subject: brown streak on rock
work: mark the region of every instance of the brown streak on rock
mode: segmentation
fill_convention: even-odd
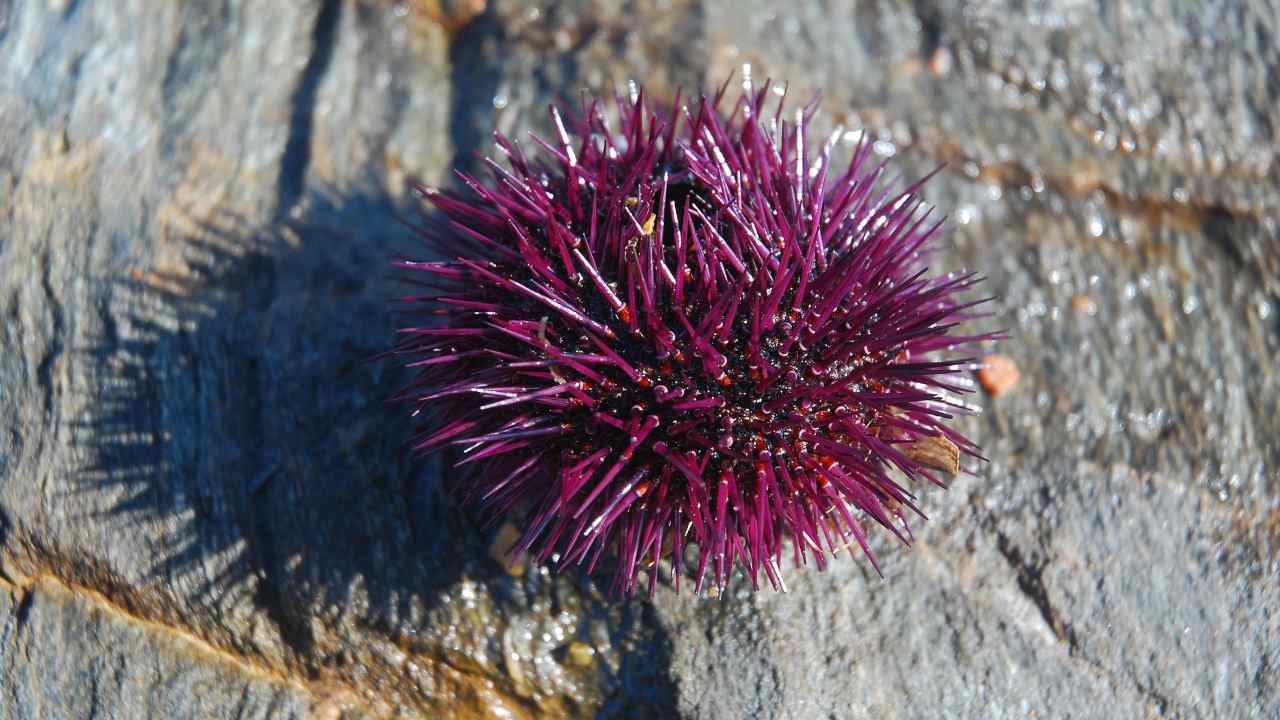
[[[27,543],[15,543],[11,536],[9,545],[0,551],[0,591],[8,591],[21,601],[36,592],[77,596],[111,617],[186,644],[193,652],[231,666],[247,676],[298,689],[315,698],[314,710],[320,716],[336,707],[342,712],[354,711],[363,716],[390,717],[397,713],[385,700],[388,687],[408,691],[399,698],[422,716],[474,720],[503,717],[522,720],[540,717],[567,717],[573,715],[574,700],[557,696],[520,697],[503,673],[484,668],[465,656],[438,649],[424,651],[397,644],[405,659],[422,664],[439,685],[428,695],[404,674],[407,662],[396,662],[375,654],[366,654],[353,664],[315,669],[298,657],[274,658],[250,655],[210,637],[206,637],[179,626],[180,619],[167,616],[159,598],[150,598],[97,567],[77,567]],[[63,573],[52,569],[65,565]]]
[[[1047,189],[1069,198],[1084,198],[1096,193],[1101,195],[1107,205],[1113,212],[1143,219],[1153,226],[1165,225],[1182,231],[1198,228],[1211,217],[1222,216],[1259,223],[1265,218],[1258,210],[1195,199],[1179,200],[1169,196],[1125,192],[1108,183],[1104,174],[1092,164],[1081,164],[1069,175],[1049,175],[1040,173],[1017,161],[986,163],[970,155],[955,143],[944,142],[932,147],[921,144],[921,150],[953,169],[972,163],[979,167],[977,179],[1005,188],[1021,188],[1041,179]]]
[[[485,11],[487,5],[486,0],[410,0],[409,4],[414,13],[436,24],[451,38],[464,29],[476,18]]]
[[[166,636],[181,644],[187,644],[191,652],[234,667],[242,674],[314,693],[316,687],[242,656],[227,651],[185,630],[171,626],[137,614],[127,606],[119,603],[93,588],[68,581],[48,571],[42,571],[17,578],[0,577],[0,588],[23,599],[42,591],[57,600],[75,596],[90,603],[95,609],[116,619]]]

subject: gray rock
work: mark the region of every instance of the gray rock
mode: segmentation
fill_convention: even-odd
[[[50,576],[101,595],[138,621],[171,628],[302,687],[321,711],[432,716],[510,710],[514,715],[584,713],[657,671],[643,658],[658,632],[635,608],[604,603],[595,588],[535,571],[516,579],[487,557],[488,536],[441,496],[433,466],[411,467],[405,458],[403,419],[383,402],[399,381],[385,363],[368,363],[392,338],[388,257],[417,247],[397,216],[413,210],[405,191],[409,177],[441,182],[451,161],[448,48],[442,30],[423,15],[392,4],[338,3],[288,8],[264,2],[158,10],[146,3],[19,4],[5,10],[1,59],[4,72],[4,243],[0,259],[2,374],[7,423],[0,444],[3,561],[15,578]],[[51,640],[44,653],[64,673],[46,675],[54,685],[99,650],[88,634],[75,645]],[[152,717],[143,699],[127,693],[98,698],[113,716]],[[598,650],[590,668],[564,667],[562,648],[575,639]],[[5,675],[34,698],[44,674]],[[122,643],[110,650],[143,662],[149,647]],[[235,716],[237,705],[204,704],[205,716]],[[78,704],[48,707],[51,716],[75,716]]]
[[[203,643],[168,628],[129,617],[84,589],[68,587],[53,579],[41,578],[24,587],[6,586],[0,594],[0,674],[6,681],[0,697],[0,716],[7,719],[120,717],[206,718],[210,712],[226,718],[306,718],[314,698],[296,683],[212,650]]]
[[[947,6],[901,3],[587,3],[455,2],[165,3],[0,2],[0,411],[0,658],[0,717],[780,717],[1280,717],[1275,665],[1280,643],[1280,246],[1277,229],[1275,8],[1209,1],[1178,8]],[[660,100],[719,81],[746,62],[754,79],[789,80],[792,98],[824,90],[823,126],[868,132],[908,177],[949,163],[925,193],[954,218],[954,242],[937,264],[983,271],[1022,383],[962,423],[990,457],[945,492],[926,490],[914,548],[878,543],[885,580],[857,559],[788,574],[789,595],[751,595],[738,586],[716,601],[661,592],[653,602],[614,603],[590,579],[495,562],[496,536],[441,492],[438,467],[405,459],[406,426],[384,399],[404,377],[388,363],[366,362],[392,338],[390,255],[421,251],[396,218],[418,212],[407,182],[449,183],[451,167],[475,168],[493,127],[514,135],[546,126],[546,103],[641,81]]]
[[[800,572],[787,597],[735,598],[714,608],[665,597],[658,613],[671,627],[680,708],[690,717],[1274,717],[1280,712],[1271,665],[1280,640],[1276,518],[1278,351],[1274,169],[1266,136],[1277,120],[1274,86],[1215,79],[1275,64],[1270,36],[1252,32],[1271,9],[1207,5],[1185,15],[1055,10],[1024,18],[1007,8],[924,11],[880,5],[773,12],[732,3],[706,20],[734,62],[751,61],[754,75],[792,78],[792,89],[826,88],[824,107],[846,125],[867,130],[916,175],[941,159],[952,165],[925,193],[954,214],[954,250],[938,263],[980,270],[1000,297],[997,322],[1011,331],[1001,350],[1015,359],[1024,379],[1011,395],[987,400],[983,418],[966,424],[991,459],[945,494],[925,491],[925,506],[932,515],[912,553],[894,549],[885,582],[843,567],[826,576]]]

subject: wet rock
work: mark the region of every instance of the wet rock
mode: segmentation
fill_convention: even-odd
[[[995,322],[1012,336],[1001,347],[1021,369],[1019,388],[965,424],[990,459],[943,493],[921,487],[926,513],[913,550],[885,548],[885,581],[844,565],[825,575],[803,570],[788,576],[791,595],[699,604],[664,596],[658,613],[670,625],[681,709],[688,717],[954,717],[1269,716],[1280,706],[1266,668],[1279,635],[1280,590],[1261,579],[1277,574],[1276,537],[1266,527],[1278,497],[1276,293],[1270,270],[1277,262],[1270,153],[1252,154],[1248,129],[1275,123],[1274,88],[1212,80],[1235,68],[1272,66],[1268,51],[1243,38],[1261,7],[1233,7],[1232,23],[1204,25],[1191,17],[1049,9],[1029,17],[995,6],[919,10],[887,3],[780,10],[730,3],[707,11],[713,69],[751,63],[754,78],[786,77],[800,94],[823,88],[828,122],[871,133],[878,151],[917,176],[941,159],[950,165],[925,193],[953,215],[954,247],[936,265],[980,271],[1000,298]],[[945,74],[926,71],[943,46],[953,60]],[[1073,296],[1093,297],[1093,312],[1073,312]],[[1211,14],[1225,6],[1206,3],[1195,12]],[[1126,39],[1140,26],[1143,43]]]
[[[157,10],[147,3],[6,6],[0,24],[4,131],[0,133],[4,228],[0,259],[0,401],[11,422],[0,433],[1,566],[14,577],[57,577],[75,592],[95,593],[140,623],[141,631],[100,649],[88,615],[67,615],[66,626],[84,637],[41,650],[53,673],[31,674],[12,644],[5,686],[48,695],[47,714],[75,716],[81,697],[58,690],[95,654],[147,663],[146,632],[168,630],[290,683],[318,716],[555,716],[587,714],[623,695],[670,707],[670,683],[657,675],[660,631],[638,609],[606,603],[593,585],[540,572],[513,578],[484,557],[489,538],[441,492],[435,464],[409,465],[402,449],[408,428],[385,400],[400,380],[386,365],[367,362],[392,340],[388,257],[418,247],[398,218],[416,212],[406,188],[410,179],[441,183],[451,162],[451,72],[445,31],[398,3],[332,1],[284,8],[265,1]],[[579,639],[600,650],[591,668],[563,668],[553,657],[555,649]],[[104,687],[96,698],[118,716],[153,717],[141,699]],[[216,717],[238,712],[175,689],[171,700]],[[238,698],[243,681],[226,680],[217,697]],[[27,687],[44,676],[51,688]]]

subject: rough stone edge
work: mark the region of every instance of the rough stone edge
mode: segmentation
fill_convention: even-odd
[[[298,692],[312,699],[309,716],[319,718],[372,717],[370,712],[356,701],[354,693],[333,685],[292,678],[267,666],[213,645],[189,631],[139,616],[95,589],[68,581],[48,570],[41,570],[31,575],[17,573],[7,554],[0,554],[0,592],[6,592],[16,598],[16,605],[21,606],[35,593],[43,593],[53,598],[70,598],[83,602],[113,621],[139,628],[149,635],[169,643],[177,653],[186,653],[209,663],[220,665],[242,676],[248,681],[267,683],[286,691]]]

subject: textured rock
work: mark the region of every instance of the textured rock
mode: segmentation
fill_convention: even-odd
[[[785,12],[759,2],[517,3],[343,1],[186,3],[13,1],[0,10],[0,412],[0,717],[491,717],[1277,717],[1280,600],[1280,266],[1275,9],[1262,3],[1072,5],[1024,14],[1002,4],[798,3]],[[403,423],[383,402],[399,375],[368,359],[390,340],[388,255],[416,248],[395,217],[414,211],[406,180],[448,183],[450,166],[473,167],[490,131],[545,127],[546,102],[640,80],[658,98],[718,81],[747,61],[754,77],[789,80],[793,98],[824,90],[824,123],[870,133],[909,177],[949,163],[926,193],[955,220],[955,244],[937,263],[986,273],[1021,381],[964,423],[991,460],[921,499],[930,516],[910,551],[880,542],[884,581],[858,561],[787,575],[792,593],[696,600],[662,591],[653,602],[612,603],[587,578],[505,570],[489,553],[496,539],[440,493],[435,466],[411,467],[402,457]]]
[[[383,402],[397,380],[368,359],[391,341],[387,257],[414,244],[398,221],[409,176],[439,182],[450,164],[450,71],[444,33],[430,18],[387,3],[332,2],[289,7],[263,2],[157,10],[148,3],[15,4],[3,19],[3,66],[34,71],[4,73],[5,239],[0,264],[3,406],[14,420],[0,441],[4,558],[14,577],[52,576],[101,594],[133,617],[172,628],[306,688],[319,708],[372,714],[529,716],[589,712],[654,670],[646,656],[658,633],[639,608],[607,606],[593,587],[535,572],[517,581],[486,557],[487,536],[439,496],[434,473],[404,463],[402,421]],[[49,643],[46,655],[69,670],[99,650],[83,638],[80,645]],[[598,650],[589,668],[568,667],[562,649],[575,639]],[[126,695],[99,698],[122,716],[151,717],[148,707]],[[625,695],[663,697],[662,683],[647,683]],[[237,706],[204,705],[209,716],[234,715]],[[146,645],[112,650],[146,658]],[[41,675],[14,673],[17,683],[38,683]]]
[[[843,567],[829,575],[797,574],[792,595],[707,607],[670,599],[658,603],[675,639],[672,664],[681,708],[689,717],[1272,717],[1280,710],[1270,667],[1280,639],[1276,512],[1279,491],[1276,261],[1271,129],[1276,125],[1275,88],[1243,79],[1274,64],[1274,47],[1252,33],[1272,9],[1209,5],[1181,15],[1121,5],[1102,18],[1081,7],[1022,17],[1006,8],[925,11],[879,4],[837,11],[757,12],[729,3],[708,11],[706,26],[725,40],[712,44],[735,61],[751,60],[755,74],[799,78],[792,89],[826,88],[826,110],[848,126],[865,128],[918,175],[940,159],[952,165],[925,193],[956,213],[955,249],[943,262],[984,272],[1001,299],[997,320],[1012,336],[1001,348],[1021,369],[1022,381],[969,427],[991,459],[944,495],[926,491],[925,506],[932,514],[913,553],[893,550],[884,583]],[[1239,82],[1215,81],[1237,71]]]
[[[138,717],[205,718],[211,710],[226,718],[306,718],[312,707],[321,707],[298,684],[225,656],[166,627],[128,617],[85,588],[70,588],[53,579],[41,578],[24,587],[0,586],[0,675],[7,680],[0,698],[0,718],[86,718],[127,714]]]

